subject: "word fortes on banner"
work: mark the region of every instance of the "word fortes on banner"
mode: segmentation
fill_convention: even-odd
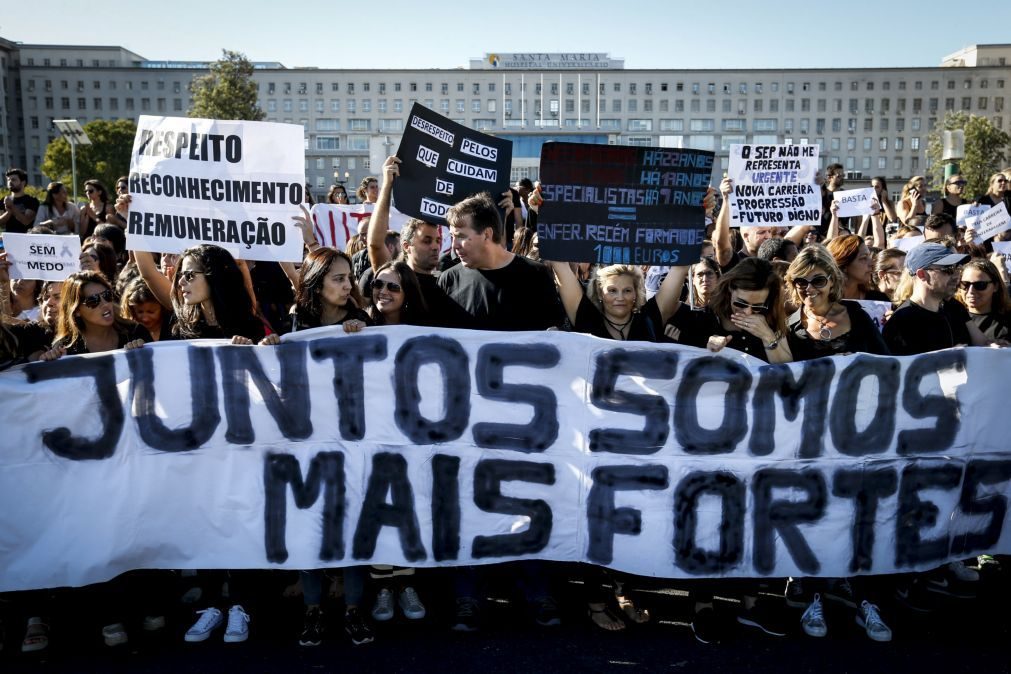
[[[419,328],[395,327],[346,336],[328,328],[298,334],[274,348],[180,343],[36,364],[0,375],[0,412],[32,421],[18,425],[0,462],[0,521],[8,545],[0,546],[1,590],[96,582],[130,568],[311,568],[368,562],[433,566],[537,558],[591,562],[635,573],[666,577],[822,575],[835,576],[920,569],[975,553],[1011,551],[1007,514],[1011,461],[997,424],[973,421],[1000,413],[999,383],[1009,366],[995,350],[959,349],[903,358],[850,356],[778,366],[671,345],[615,344],[567,333],[498,334],[448,330],[436,337]],[[97,485],[116,485],[117,503],[95,503]],[[63,394],[60,410],[24,407]],[[134,531],[127,551],[115,531]],[[94,545],[67,546],[65,541],[82,536]],[[200,499],[178,499],[197,490]]]
[[[739,227],[776,225],[791,226],[820,223],[821,213],[821,192],[815,181],[818,169],[819,145],[731,145],[727,174],[734,182],[734,188],[729,197],[731,212],[731,226]]]
[[[129,181],[132,202],[127,222],[127,244],[129,249],[176,253],[194,244],[213,244],[225,248],[237,258],[254,260],[299,261],[302,241],[291,221],[305,199],[304,154],[301,129],[298,125],[141,116],[134,144]]]
[[[703,201],[711,179],[713,152],[684,149],[624,147],[602,145],[551,142],[542,146],[541,165],[542,195],[546,201],[538,213],[539,246],[545,259],[606,264],[636,264],[671,265],[697,254],[705,237]]]
[[[496,202],[509,186],[508,180],[511,161],[511,141],[489,136],[454,122],[415,102],[409,115],[407,127],[397,152],[400,161],[400,176],[394,183],[393,196],[398,209],[406,214],[436,225],[446,225],[445,216],[451,206],[473,194],[489,192]]]

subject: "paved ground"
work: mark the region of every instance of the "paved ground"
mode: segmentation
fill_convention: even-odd
[[[883,614],[896,634],[891,644],[872,643],[853,622],[853,613],[828,605],[829,637],[817,641],[798,633],[779,639],[741,632],[732,621],[720,645],[698,644],[686,623],[690,604],[683,592],[641,585],[640,603],[650,609],[655,619],[648,625],[616,634],[604,633],[587,622],[577,583],[562,584],[563,626],[545,630],[532,625],[520,602],[508,600],[502,591],[486,605],[484,631],[473,634],[452,633],[444,627],[451,616],[450,604],[437,600],[446,593],[436,578],[423,588],[431,614],[427,620],[408,624],[400,618],[379,628],[376,643],[355,648],[347,640],[336,623],[321,647],[300,649],[295,641],[301,624],[301,607],[297,600],[267,600],[253,612],[250,641],[240,645],[222,644],[219,633],[203,644],[184,644],[180,636],[187,626],[187,609],[181,606],[163,635],[145,639],[136,629],[128,646],[110,649],[102,645],[97,624],[85,629],[87,608],[68,598],[59,603],[53,619],[52,647],[46,655],[29,657],[18,652],[24,624],[10,615],[5,646],[0,655],[0,672],[323,672],[336,671],[413,672],[505,672],[638,671],[663,672],[836,672],[908,674],[923,672],[967,672],[992,674],[1011,671],[1011,616],[1008,611],[1011,586],[1003,576],[987,577],[977,600],[941,600],[937,611],[925,617],[899,608],[890,599],[881,601]],[[736,606],[732,600],[719,599],[718,608],[731,622]]]

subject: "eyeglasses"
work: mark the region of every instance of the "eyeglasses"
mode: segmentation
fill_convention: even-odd
[[[113,291],[107,289],[99,293],[94,294],[83,299],[82,304],[87,307],[94,309],[104,302],[112,302],[114,297]]]
[[[967,292],[970,288],[978,292],[986,290],[993,282],[989,280],[981,280],[977,281],[960,281],[958,285],[962,290]]]
[[[741,299],[732,299],[731,303],[734,308],[741,310],[749,309],[754,314],[764,315],[769,311],[768,307],[764,304],[751,304]]]
[[[712,271],[706,270],[708,271],[702,271],[695,273],[695,277],[699,279],[706,278],[716,278],[716,273]]]
[[[890,269],[882,269],[877,273],[880,275],[896,276],[901,275],[902,271],[901,269],[888,268]]]
[[[380,280],[382,279],[375,279],[371,285],[374,290],[382,291],[385,287],[387,289],[392,293],[398,293],[402,292],[402,287],[399,283]]]
[[[953,275],[959,271],[959,265],[951,265],[953,266],[939,267],[928,267],[927,270],[940,272],[947,275]]]
[[[93,192],[97,191],[91,188],[88,188],[84,191],[88,194],[95,193]]]
[[[800,277],[793,279],[793,284],[799,291],[805,291],[809,285],[812,286],[816,289],[820,289],[824,288],[828,285],[829,279],[826,275],[818,275],[809,279]]]
[[[958,181],[953,181],[948,183],[949,186],[962,186],[964,187],[967,183],[968,182],[964,180],[960,180]]]
[[[188,270],[179,272],[179,277],[184,280],[188,283],[192,283],[197,275],[205,275],[207,272],[192,270]]]
[[[1006,179],[1004,178],[997,178],[995,181],[995,182],[1002,183],[1006,182]]]

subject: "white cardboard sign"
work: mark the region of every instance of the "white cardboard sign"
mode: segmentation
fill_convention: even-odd
[[[79,260],[81,252],[81,241],[77,235],[53,235],[4,233],[3,239],[8,261],[11,265],[9,272],[11,279],[34,279],[46,281],[64,281],[70,274],[80,271]]]
[[[872,201],[876,199],[874,187],[849,190],[837,191],[833,193],[833,200],[839,204],[838,216],[841,218],[866,215],[872,214],[873,210],[872,205]]]

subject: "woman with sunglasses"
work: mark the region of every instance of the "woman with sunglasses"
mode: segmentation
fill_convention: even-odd
[[[958,206],[965,204],[966,202],[962,195],[967,182],[959,173],[951,176],[946,180],[944,194],[943,198],[934,202],[932,206],[931,214],[942,213],[950,215],[953,219],[956,218],[957,210]]]
[[[105,186],[97,180],[91,179],[84,183],[86,196],[88,200],[81,209],[81,225],[80,232],[82,239],[91,236],[97,225],[106,223],[119,224],[119,220],[116,216],[114,203],[111,199]]]
[[[992,207],[997,205],[1003,201],[1007,186],[1007,179],[1003,173],[995,173],[991,175],[988,184],[988,192],[976,201],[977,204],[990,206]]]
[[[379,267],[371,284],[371,305],[366,310],[375,325],[427,325],[427,307],[416,275],[406,263],[390,261]]]
[[[328,192],[326,199],[326,203],[330,204],[345,205],[349,204],[347,192],[343,185],[333,185]]]
[[[989,340],[994,341],[1011,339],[1011,300],[996,266],[988,260],[976,258],[963,265],[956,298],[969,310],[970,319]]]
[[[93,272],[78,272],[70,276],[63,283],[53,348],[42,355],[41,360],[54,360],[66,354],[96,353],[124,348],[129,349],[136,348],[151,340],[150,334],[143,326],[118,316],[113,288],[107,279],[101,274]]]

